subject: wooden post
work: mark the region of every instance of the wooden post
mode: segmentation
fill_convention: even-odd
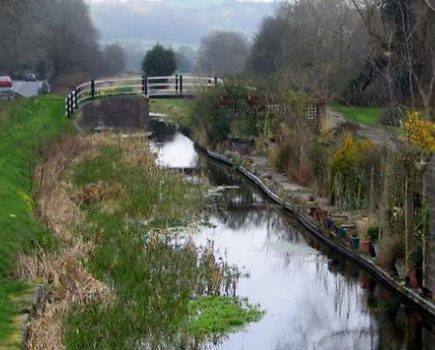
[[[376,208],[375,207],[375,193],[374,172],[375,170],[373,164],[371,168],[370,181],[370,190],[369,197],[370,195],[369,202],[369,207],[372,215],[373,214],[374,214]]]
[[[405,265],[407,275],[411,271],[410,253],[412,245],[411,241],[412,239],[411,224],[411,220],[412,210],[410,206],[409,192],[409,169],[406,168],[405,171],[404,206],[405,231]]]
[[[93,79],[91,82],[91,99],[94,99],[95,97],[95,82]]]
[[[65,100],[65,107],[66,115],[69,119],[70,117],[69,102],[69,96],[67,96]]]
[[[178,75],[175,75],[175,89],[177,95],[178,93],[179,87],[178,83],[179,85],[178,79]]]
[[[183,77],[181,74],[179,77],[179,87],[180,95],[184,94],[183,93]]]
[[[144,76],[144,94],[147,95],[148,95],[148,77],[146,76]]]
[[[74,91],[74,108],[77,109],[78,109],[78,91],[77,87]]]
[[[214,86],[217,86],[218,80],[218,78],[216,77],[214,77]]]
[[[144,76],[142,76],[142,94],[145,95],[146,95],[146,77]]]
[[[72,114],[72,107],[71,109],[72,103],[72,94],[69,94],[67,97],[67,101],[66,105],[67,113],[68,118],[71,118]]]

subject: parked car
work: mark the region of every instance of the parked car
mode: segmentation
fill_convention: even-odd
[[[30,74],[26,74],[25,77],[25,81],[36,81],[36,75],[32,73],[28,73]]]
[[[8,76],[0,76],[0,88],[12,88],[12,79]]]

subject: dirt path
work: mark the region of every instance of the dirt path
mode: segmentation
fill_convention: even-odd
[[[372,126],[359,123],[352,122],[347,119],[340,113],[332,110],[329,107],[327,110],[328,126],[330,130],[335,129],[346,123],[352,123],[358,127],[357,135],[358,134],[371,140],[381,147],[386,147],[389,149],[396,150],[396,143],[398,135],[394,130],[384,126],[380,125],[376,126]]]

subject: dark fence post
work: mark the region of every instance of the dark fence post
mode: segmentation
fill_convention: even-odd
[[[211,78],[209,76],[208,81],[208,85],[211,85]]]
[[[95,97],[95,82],[93,79],[91,82],[91,98],[94,99]]]
[[[77,109],[78,109],[78,91],[77,87],[74,91],[74,108]]]
[[[179,80],[179,87],[180,95],[182,95],[183,91],[183,77],[184,76],[180,75]]]
[[[148,77],[146,76],[144,76],[144,94],[147,95],[148,95]]]
[[[146,91],[145,91],[146,89],[145,87],[146,83],[146,77],[144,76],[142,76],[142,94],[145,95],[146,95]]]
[[[65,106],[66,112],[67,117],[70,118],[69,100],[69,94],[66,98]]]
[[[216,77],[214,77],[214,86],[217,86],[218,80],[218,78]]]
[[[178,94],[179,86],[179,80],[178,75],[175,75],[175,88],[176,94]]]
[[[72,114],[72,107],[71,109],[72,103],[72,94],[69,94],[67,97],[66,107],[67,113],[68,118],[71,118]]]

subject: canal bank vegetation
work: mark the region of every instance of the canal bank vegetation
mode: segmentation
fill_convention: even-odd
[[[286,177],[286,188],[298,187],[302,191],[283,191],[284,196],[303,206],[307,206],[319,221],[341,237],[344,245],[352,241],[401,282],[406,285],[430,295],[428,288],[435,289],[430,283],[429,269],[431,260],[428,214],[434,194],[426,192],[425,169],[434,149],[435,137],[434,124],[434,44],[433,29],[435,11],[424,1],[416,0],[407,5],[389,0],[361,3],[357,1],[320,2],[307,0],[303,2],[284,1],[278,5],[274,14],[263,21],[254,39],[243,77],[237,82],[226,76],[224,84],[199,96],[191,107],[190,121],[184,120],[196,141],[227,155],[260,173],[267,174],[268,180],[278,172]],[[377,237],[370,229],[379,226]]]
[[[198,97],[190,106],[190,110],[182,120],[195,140],[239,161],[259,174],[270,173],[271,169],[285,175],[288,182],[304,186],[304,193],[292,192],[285,194],[301,205],[318,212],[317,218],[323,225],[329,214],[330,226],[347,245],[348,240],[358,240],[361,251],[373,257],[378,264],[406,285],[421,290],[428,287],[429,241],[428,208],[431,202],[430,195],[424,191],[424,170],[435,143],[434,123],[424,118],[422,114],[410,111],[405,113],[401,128],[392,129],[391,133],[378,137],[365,132],[356,124],[347,122],[333,123],[322,100],[293,92],[284,86],[256,86],[250,81],[230,81]],[[260,159],[266,160],[268,168],[255,163]]]
[[[21,312],[30,306],[23,300],[23,296],[29,293],[31,288],[21,280],[17,268],[17,258],[19,254],[33,254],[44,251],[56,251],[56,241],[48,229],[38,221],[38,212],[35,198],[38,194],[38,184],[34,180],[34,172],[39,162],[45,159],[48,147],[56,142],[60,134],[70,133],[73,129],[69,121],[62,117],[64,105],[63,98],[51,96],[28,100],[19,100],[0,103],[0,254],[0,347],[19,347],[21,343]]]
[[[205,247],[196,247],[187,237],[195,228],[204,204],[204,188],[186,182],[181,176],[156,167],[154,157],[150,152],[146,135],[77,135],[75,127],[64,115],[64,99],[52,96],[37,99],[1,103],[0,151],[1,156],[0,191],[2,200],[0,204],[1,272],[0,303],[0,347],[19,348],[22,343],[30,349],[63,348],[88,348],[91,343],[99,348],[164,347],[195,346],[206,341],[218,341],[225,334],[261,317],[263,313],[258,307],[238,299],[236,291],[239,274],[237,268],[218,258],[211,244]],[[30,312],[23,339],[23,312]],[[181,237],[175,232],[186,232]]]
[[[165,348],[194,347],[205,341],[218,341],[223,334],[261,317],[262,311],[236,298],[236,290],[239,274],[237,268],[216,257],[212,244],[197,248],[187,236],[177,236],[176,231],[185,231],[188,224],[194,224],[204,204],[203,187],[190,185],[178,174],[170,173],[157,167],[145,134],[129,135],[97,134],[99,135],[65,137],[46,153],[45,160],[36,170],[38,218],[53,232],[56,249],[48,249],[41,245],[35,252],[20,250],[17,256],[16,274],[21,280],[40,283],[37,301],[26,331],[26,348],[87,348],[91,343],[100,348]]]
[[[87,216],[83,223],[77,228],[85,242],[90,242],[94,248],[86,264],[87,268],[110,288],[111,298],[75,306],[65,321],[65,343],[67,348],[78,349],[95,343],[97,348],[168,348],[193,347],[205,341],[221,336],[235,327],[259,318],[262,314],[257,308],[237,301],[235,297],[239,274],[236,268],[217,258],[211,243],[205,247],[197,247],[187,237],[178,237],[175,231],[184,231],[186,225],[194,223],[205,203],[203,189],[184,181],[181,175],[168,172],[157,167],[145,136],[124,138],[110,135],[96,152],[72,168],[71,179],[74,200]]]

